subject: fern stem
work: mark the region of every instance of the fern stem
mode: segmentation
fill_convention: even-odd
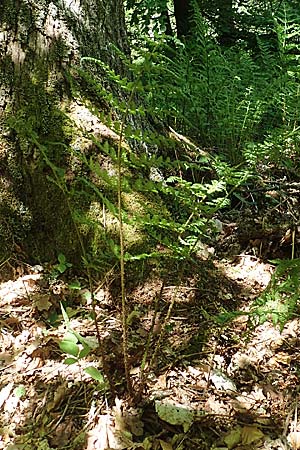
[[[128,335],[127,312],[126,290],[125,281],[124,235],[124,230],[122,212],[122,143],[124,132],[124,128],[128,113],[128,107],[134,94],[134,89],[133,87],[129,97],[123,119],[121,122],[117,152],[117,178],[118,184],[117,188],[118,192],[118,211],[119,229],[120,251],[120,274],[121,294],[122,316],[123,344],[123,357],[125,376],[127,388],[129,395],[132,396],[133,392],[130,374],[130,367],[128,355]]]
[[[93,319],[98,343],[101,354],[103,370],[105,377],[107,378],[112,396],[114,396],[114,386],[112,382],[109,373],[109,369],[106,358],[105,349],[104,343],[102,338],[101,338],[99,326],[97,318],[96,307],[96,303],[94,294],[93,289],[93,284],[91,272],[87,262],[87,255],[85,247],[77,224],[74,218],[73,211],[68,195],[68,191],[55,170],[45,151],[43,146],[35,139],[34,141],[35,145],[39,148],[46,162],[52,170],[56,183],[56,185],[60,188],[64,195],[67,205],[75,230],[80,246],[83,259],[86,263],[86,272],[88,281],[88,285],[91,296],[91,303],[93,315]]]
[[[167,326],[170,319],[173,308],[178,294],[179,288],[179,284],[178,284],[175,289],[165,319],[157,342],[156,345],[155,349],[149,364],[150,368],[153,367],[154,362],[156,359],[163,339],[165,335],[166,329]]]

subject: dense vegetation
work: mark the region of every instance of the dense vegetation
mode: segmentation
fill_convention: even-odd
[[[264,261],[271,259],[276,268],[267,287],[242,314],[238,303],[219,300],[213,309],[208,301],[201,309],[201,320],[205,320],[220,339],[222,326],[246,313],[250,328],[269,320],[282,330],[286,322],[298,314],[300,260],[298,252],[299,217],[288,197],[288,192],[299,193],[300,145],[300,86],[299,82],[300,18],[297,1],[273,0],[231,1],[126,0],[125,6],[128,41],[122,51],[113,43],[107,51],[111,57],[103,60],[87,54],[64,71],[69,93],[63,109],[59,108],[55,88],[51,92],[55,105],[45,109],[45,121],[33,119],[38,101],[7,115],[8,139],[16,138],[25,156],[33,152],[32,172],[40,171],[59,194],[64,212],[69,221],[62,248],[55,248],[55,260],[41,261],[38,251],[29,255],[30,262],[41,263],[47,288],[58,293],[56,306],[37,300],[37,308],[49,330],[64,325],[64,330],[55,344],[66,357],[66,366],[78,366],[96,382],[98,391],[110,398],[125,394],[137,405],[143,397],[148,375],[162,366],[159,354],[165,338],[176,327],[171,319],[182,284],[188,280],[194,290],[203,289],[203,280],[216,273],[212,254],[223,256],[223,242],[234,227],[238,228],[240,247],[229,256],[234,257],[245,251]],[[107,297],[120,325],[121,336],[106,335],[104,318]],[[139,322],[147,307],[152,312],[147,336],[134,337],[135,324]],[[148,284],[158,284],[147,305],[139,304],[134,290]],[[72,317],[90,321],[96,343],[75,328]],[[166,282],[174,289],[165,306],[160,309]],[[43,98],[41,110],[51,97],[40,88],[35,87],[38,98]],[[201,346],[206,337],[204,332],[191,346]],[[49,134],[50,118],[54,123],[55,134]],[[19,236],[14,236],[14,251],[18,251]],[[177,356],[167,355],[170,368]],[[274,239],[279,241],[275,251],[270,247]],[[139,377],[132,371],[134,365],[139,365]],[[288,243],[288,252],[276,252]],[[22,245],[18,261],[24,257]],[[112,360],[114,353],[123,361]],[[101,356],[101,370],[96,367]]]
[[[299,78],[298,59],[300,48],[298,42],[300,19],[294,4],[290,2],[261,3],[257,1],[247,5],[220,2],[215,9],[205,2],[191,2],[182,16],[176,3],[140,1],[139,8],[128,0],[127,16],[131,53],[127,54],[112,46],[111,50],[122,63],[122,75],[102,60],[87,56],[69,74],[73,96],[78,96],[82,82],[90,99],[96,99],[96,115],[112,130],[110,139],[104,141],[95,135],[84,152],[78,150],[78,135],[67,145],[63,143],[74,168],[75,181],[70,184],[65,169],[54,164],[47,147],[33,131],[26,128],[26,134],[39,149],[45,162],[52,169],[52,180],[61,190],[66,198],[81,249],[81,256],[91,295],[95,276],[104,282],[111,270],[119,272],[123,330],[123,354],[128,391],[132,393],[128,347],[128,318],[131,314],[126,303],[126,292],[133,278],[144,282],[152,273],[163,274],[176,265],[179,275],[186,264],[194,264],[204,253],[204,245],[211,245],[222,228],[219,218],[230,213],[237,203],[256,212],[264,203],[262,197],[277,180],[298,181],[297,169],[299,165]],[[253,315],[263,321],[271,315],[274,321],[282,324],[294,314],[297,305],[299,264],[297,260],[279,265],[279,281],[274,278],[272,286],[253,308]],[[113,119],[102,113],[98,102],[114,113]],[[168,323],[175,300],[175,295],[165,320],[164,330]],[[225,311],[219,319],[225,321],[236,314]],[[67,268],[65,255],[59,254],[64,272]],[[11,122],[17,132],[22,133],[16,120]],[[295,239],[289,257],[295,258]],[[270,219],[263,227],[276,226]],[[91,139],[91,133],[83,133],[81,137]],[[155,348],[157,354],[164,331]],[[148,357],[147,350],[143,358],[143,368]],[[276,198],[271,198],[271,202],[276,209]],[[289,226],[294,230],[296,218]]]

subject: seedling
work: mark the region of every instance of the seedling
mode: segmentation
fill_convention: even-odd
[[[60,253],[58,256],[58,264],[55,265],[54,268],[56,270],[61,274],[65,272],[68,268],[72,267],[72,264],[67,262],[64,254]]]
[[[67,330],[66,335],[59,344],[61,350],[68,355],[64,362],[65,364],[70,365],[78,363],[80,367],[80,362],[94,349],[95,345],[86,339],[77,332],[72,329],[68,315],[62,304],[61,303],[61,308],[63,317]],[[93,366],[90,366],[83,369],[85,373],[86,373],[99,383],[101,388],[106,388],[105,380],[102,374],[98,369]]]

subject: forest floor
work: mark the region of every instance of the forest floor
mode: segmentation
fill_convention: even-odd
[[[280,329],[280,314],[276,288],[270,282],[275,269],[270,259],[296,256],[298,230],[287,225],[275,226],[294,222],[291,211],[299,210],[299,197],[286,194],[286,201],[271,202],[261,218],[256,205],[247,209],[239,202],[230,214],[218,217],[222,226],[219,237],[210,248],[203,247],[203,255],[183,267],[175,264],[164,271],[153,270],[152,274],[136,281],[133,274],[127,278],[127,299],[131,311],[127,317],[130,373],[137,401],[132,401],[126,393],[122,352],[122,325],[118,281],[111,275],[104,284],[94,286],[95,308],[101,341],[99,348],[89,295],[83,280],[69,270],[59,276],[55,266],[31,266],[19,255],[3,263],[1,268],[0,301],[0,449],[63,449],[94,450],[117,449],[171,450],[188,449],[210,450],[253,449],[283,450],[300,448],[300,421],[298,417],[298,406],[300,378],[300,315],[294,314]],[[268,312],[259,306],[257,298],[272,302]],[[79,359],[76,352],[79,347],[89,349],[89,354]],[[77,362],[68,366],[64,361],[70,354]],[[268,217],[272,219],[272,228],[266,227]],[[147,363],[141,375],[141,364],[144,359]],[[68,317],[62,316],[61,303]],[[69,349],[68,356],[60,348]],[[99,372],[105,373],[103,381]],[[300,272],[300,262],[296,268]]]

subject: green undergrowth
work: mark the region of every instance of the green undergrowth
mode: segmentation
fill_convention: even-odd
[[[89,57],[83,58],[79,67],[73,67],[66,75],[70,96],[65,101],[53,99],[53,92],[39,92],[39,98],[10,118],[9,125],[16,132],[23,155],[32,153],[26,176],[35,178],[35,187],[40,187],[49,197],[47,201],[37,191],[33,197],[42,213],[44,202],[51,211],[49,225],[38,219],[43,215],[36,211],[35,226],[42,230],[53,226],[57,240],[49,241],[45,230],[44,247],[54,245],[59,258],[58,271],[62,273],[69,267],[81,273],[85,272],[94,310],[93,317],[97,317],[92,291],[94,279],[106,283],[108,274],[120,277],[118,296],[122,303],[123,346],[124,364],[129,392],[127,317],[132,312],[125,303],[128,281],[144,282],[154,268],[160,274],[175,266],[180,276],[189,261],[197,264],[203,257],[203,245],[211,243],[219,230],[217,216],[226,208],[230,210],[233,194],[250,181],[255,184],[262,168],[267,167],[269,174],[275,169],[290,171],[299,159],[299,69],[289,52],[289,40],[297,28],[291,13],[278,15],[274,24],[281,50],[276,55],[266,43],[258,42],[259,54],[254,55],[242,46],[223,49],[217,43],[202,16],[196,11],[194,21],[196,40],[184,42],[162,36],[151,39],[143,37],[143,44],[133,48],[132,59],[113,49],[128,72],[126,77],[118,74],[102,61]],[[248,316],[258,323],[270,319],[281,326],[297,311],[299,265],[296,261],[285,264],[280,262],[269,287]],[[71,355],[73,363],[80,363],[82,342],[72,331],[62,349]],[[151,357],[143,355],[142,374],[148,360],[152,364],[163,338],[164,327]],[[176,288],[164,321],[166,330],[176,299]],[[222,323],[238,315],[239,311],[225,313],[217,319]],[[105,379],[111,379],[104,366]],[[42,103],[50,103],[43,112]],[[41,121],[36,115],[35,110],[41,113]],[[55,132],[49,133],[48,124]]]
[[[287,321],[299,316],[300,277],[300,258],[290,260],[277,260],[272,262],[276,265],[276,268],[269,284],[264,292],[256,301],[252,309],[252,314],[253,322],[260,324],[268,320],[272,321],[275,325],[279,325],[282,330]]]
[[[202,146],[214,149],[221,158],[233,165],[242,164],[255,169],[263,165],[267,166],[274,165],[288,170],[299,161],[299,67],[298,63],[299,43],[295,40],[299,27],[299,18],[296,12],[287,2],[283,2],[273,17],[272,29],[278,44],[278,51],[274,50],[273,42],[268,42],[257,37],[257,48],[255,53],[238,42],[230,48],[222,48],[216,40],[208,22],[200,13],[195,5],[193,39],[183,43],[173,38],[161,35],[150,39],[141,34],[136,36],[137,45],[133,52],[136,64],[147,64],[142,77],[144,92],[143,97],[148,109],[154,114],[181,132],[195,138]]]
[[[238,310],[234,311],[224,310],[216,316],[216,322],[221,326],[229,323],[234,319],[240,316],[248,315],[248,324],[251,329],[268,321],[279,327],[282,331],[286,323],[290,320],[299,317],[300,276],[300,258],[284,260],[275,260],[271,262],[276,266],[270,281],[264,292],[252,303],[249,312],[241,311]]]

